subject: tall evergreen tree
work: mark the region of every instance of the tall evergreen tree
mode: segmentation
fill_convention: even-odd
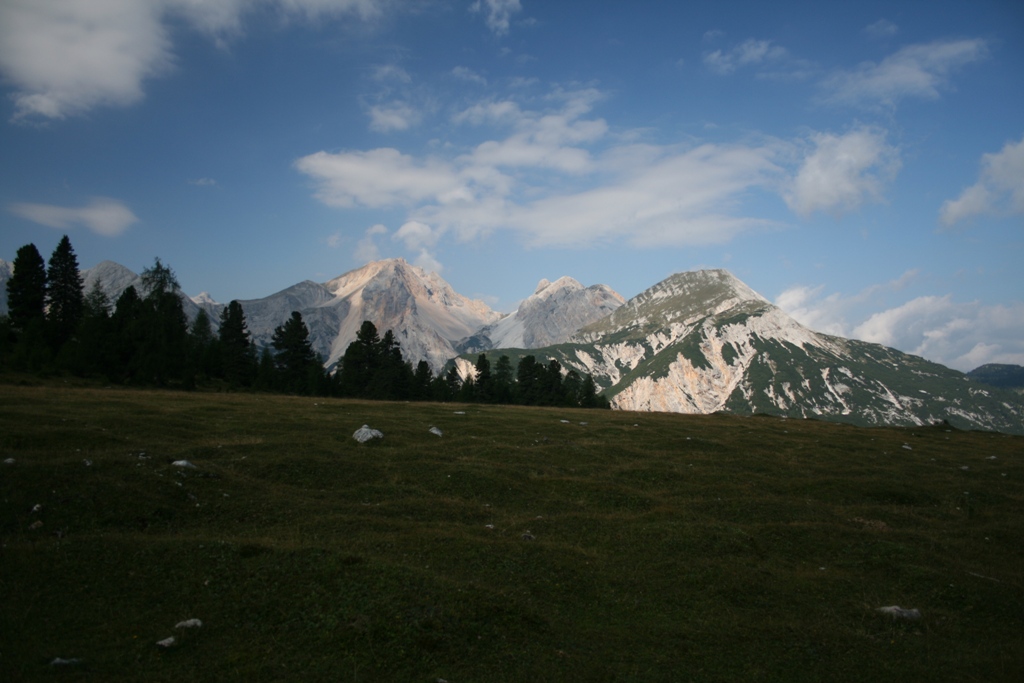
[[[373,375],[379,366],[379,360],[381,341],[374,323],[365,320],[356,335],[356,339],[347,347],[341,361],[339,382],[342,395],[349,396],[365,396],[368,391]]]
[[[426,360],[420,360],[417,365],[414,374],[411,395],[412,400],[421,401],[425,401],[431,399],[431,385],[433,380],[433,376],[428,363]]]
[[[46,314],[48,331],[51,343],[55,351],[69,339],[76,330],[84,312],[83,281],[80,272],[77,258],[67,235],[64,235],[51,255],[46,276]]]
[[[47,284],[45,263],[34,244],[28,244],[18,249],[13,265],[13,274],[6,284],[8,299],[9,316],[12,327],[17,331],[25,330],[32,321],[42,321],[45,315],[46,289]]]
[[[495,402],[502,404],[508,404],[514,402],[513,393],[515,377],[510,358],[506,355],[502,355],[495,364],[493,376],[493,392]]]
[[[232,386],[249,386],[256,377],[256,357],[253,349],[251,337],[247,327],[243,309],[239,301],[233,299],[220,315],[219,346],[221,362],[221,371],[226,381]]]
[[[138,359],[139,379],[145,383],[165,384],[170,381],[183,379],[188,350],[188,321],[184,311],[179,285],[173,270],[156,258],[152,267],[144,269],[141,275],[142,286],[147,292],[144,302],[143,316],[146,322],[141,355]]]
[[[485,354],[480,354],[475,365],[475,400],[482,403],[490,403],[494,401],[493,382],[493,377],[491,372],[490,363]]]
[[[320,365],[319,359],[313,350],[308,337],[308,330],[299,312],[294,310],[289,320],[275,329],[272,339],[272,345],[276,351],[275,362],[282,384],[282,388],[287,392],[305,394],[312,393],[316,386],[310,383],[315,376],[314,368]],[[322,375],[322,367],[317,370]]]

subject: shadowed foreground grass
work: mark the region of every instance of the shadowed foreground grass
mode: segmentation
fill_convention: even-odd
[[[0,681],[19,681],[593,681],[1024,681],[1024,437],[928,428],[878,429],[764,417],[690,416],[533,408],[381,403],[266,396],[0,386],[0,465]],[[876,608],[894,604],[921,610],[919,621],[894,621]],[[360,446],[350,435],[364,423],[384,432],[384,439]],[[189,617],[203,620],[199,629],[173,628]],[[179,642],[167,650],[154,644],[173,634]]]

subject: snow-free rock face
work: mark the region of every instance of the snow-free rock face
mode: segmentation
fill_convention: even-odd
[[[365,320],[372,321],[382,336],[388,330],[392,330],[405,358],[415,363],[421,359],[427,361],[435,373],[439,372],[446,362],[458,354],[452,345],[480,328],[497,320],[500,316],[481,301],[467,298],[457,293],[439,276],[407,263],[402,259],[390,259],[370,263],[322,285],[333,299],[321,306],[344,310],[344,315],[340,315],[327,359],[329,366],[341,357]]]
[[[955,426],[1024,433],[1024,406],[1011,394],[979,387],[954,370],[887,347],[821,334],[807,329],[723,269],[676,274],[630,300],[608,316],[581,329],[569,343],[530,351],[538,360],[555,359],[565,368],[592,375],[616,409],[692,413],[732,412],[741,414],[766,413],[796,417],[815,417],[871,425],[922,425],[946,420]],[[514,364],[526,353],[508,352]]]
[[[473,352],[496,348],[534,348],[558,344],[566,341],[580,328],[606,316],[624,303],[623,297],[605,285],[584,286],[571,277],[562,277],[555,281],[541,280],[533,294],[522,302],[515,312],[480,330],[472,337],[463,341],[458,349],[463,352]]]

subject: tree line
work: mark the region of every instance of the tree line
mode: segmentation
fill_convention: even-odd
[[[59,373],[98,378],[117,384],[193,389],[198,387],[387,400],[445,401],[561,406],[608,407],[607,400],[598,395],[592,377],[563,371],[554,359],[545,365],[528,355],[514,369],[507,355],[498,359],[493,369],[485,353],[478,357],[473,376],[463,381],[454,367],[435,376],[425,360],[414,367],[404,358],[391,330],[380,336],[374,324],[366,320],[333,372],[326,372],[322,358],[313,350],[306,325],[297,311],[273,332],[270,346],[259,350],[248,329],[242,305],[234,299],[221,312],[217,331],[205,309],[190,322],[184,310],[180,286],[172,269],[158,259],[141,273],[139,290],[131,285],[112,303],[98,281],[86,293],[73,247],[65,234],[46,263],[33,243],[19,248],[7,286],[8,314],[0,319],[0,370],[46,375]]]

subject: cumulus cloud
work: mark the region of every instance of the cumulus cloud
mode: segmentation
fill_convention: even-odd
[[[787,50],[779,45],[775,45],[769,40],[762,40],[750,39],[725,51],[720,49],[704,54],[703,61],[707,67],[718,74],[727,75],[742,67],[751,66],[781,60],[788,56]]]
[[[865,34],[870,38],[876,40],[881,40],[893,37],[898,33],[898,26],[892,22],[883,18],[867,26],[863,29]]]
[[[470,6],[470,12],[485,14],[485,24],[497,35],[503,35],[508,33],[512,15],[522,10],[520,0],[474,0]]]
[[[826,101],[839,104],[870,106],[894,106],[899,100],[910,97],[926,99],[938,99],[942,90],[950,88],[950,79],[954,72],[970,64],[985,59],[988,54],[988,44],[983,39],[966,39],[941,41],[907,46],[879,62],[864,62],[855,69],[838,72],[823,82]]]
[[[981,171],[979,179],[975,184],[965,189],[958,198],[944,202],[940,210],[940,221],[947,227],[974,216],[983,215],[995,215],[999,216],[1024,214],[1024,136],[1020,141],[1007,143],[1000,152],[983,154],[981,161]]]
[[[9,210],[17,215],[42,225],[62,230],[68,230],[81,225],[100,235],[111,237],[120,235],[139,220],[134,213],[121,202],[108,198],[96,197],[86,206],[74,208],[28,203],[17,203],[9,206]]]
[[[895,280],[870,286],[852,296],[839,293],[824,294],[824,286],[797,285],[787,289],[774,300],[776,304],[803,325],[817,331],[881,344],[914,354],[962,371],[967,371],[986,363],[1024,364],[1024,303],[984,306],[977,302],[958,302],[950,295],[919,296],[899,303],[887,303],[912,284],[919,282],[919,271],[909,270]]]
[[[240,34],[243,13],[258,5],[273,6],[286,16],[296,15],[311,19],[329,15],[347,14],[369,19],[376,15],[388,0],[97,0],[70,2],[66,0],[5,0],[0,3],[0,72],[14,87],[14,120],[59,119],[80,114],[99,106],[127,106],[142,100],[144,80],[165,74],[175,66],[168,22],[179,16],[196,29],[222,40],[224,36]]]
[[[424,201],[442,201],[453,195],[465,196],[467,191],[463,182],[453,168],[443,161],[433,160],[418,161],[392,148],[381,148],[363,152],[358,151],[331,153],[321,151],[299,159],[295,163],[296,168],[312,178],[318,186],[316,197],[329,206],[349,208],[359,205],[374,208],[407,205]]]
[[[892,347],[930,359],[956,369],[967,371],[986,363],[1024,364],[1024,303],[984,306],[977,302],[955,302],[950,295],[918,297],[899,306],[872,315],[852,331],[854,337]]]
[[[806,157],[785,195],[786,202],[798,215],[807,216],[817,211],[824,211],[838,214],[858,208],[862,203],[882,200],[884,183],[893,177],[900,167],[898,150],[886,143],[884,131],[868,128],[859,128],[842,135],[819,133],[812,136],[813,149]]]
[[[487,85],[487,79],[482,76],[471,69],[459,65],[452,70],[452,75],[460,80],[481,85]]]
[[[369,112],[371,120],[370,129],[376,132],[404,131],[418,124],[421,119],[421,113],[406,102],[394,102],[383,105],[372,106]]]
[[[914,268],[903,273],[899,278],[883,283],[873,284],[852,295],[846,295],[836,292],[823,296],[825,286],[795,285],[786,289],[776,297],[774,303],[804,326],[816,331],[839,336],[849,336],[852,328],[849,319],[856,316],[865,309],[876,308],[884,305],[885,300],[893,294],[903,290],[918,279],[919,271]]]
[[[383,224],[375,224],[366,230],[364,235],[357,244],[353,254],[354,258],[359,262],[368,262],[380,259],[380,252],[376,240],[376,236],[387,234],[388,230]]]

